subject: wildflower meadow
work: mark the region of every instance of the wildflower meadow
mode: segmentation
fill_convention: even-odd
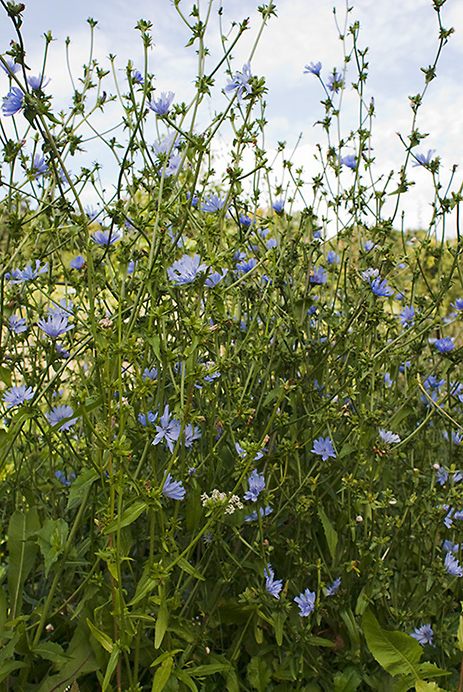
[[[368,93],[368,53],[346,4],[342,64],[325,65],[309,54],[300,74],[319,83],[317,175],[307,178],[281,142],[274,158],[265,149],[265,75],[255,74],[252,59],[267,23],[279,21],[274,3],[259,6],[260,26],[243,19],[221,24],[222,57],[213,65],[207,46],[211,17],[222,17],[219,3],[173,0],[168,10],[189,29],[197,64],[194,99],[157,88],[149,59],[155,50],[151,22],[141,19],[136,27],[146,60],[117,71],[113,54],[103,66],[90,51],[65,111],[53,108],[53,81],[47,77],[47,54],[53,35],[45,32],[43,63],[31,64],[21,30],[28,17],[25,4],[0,0],[4,21],[10,22],[15,38],[0,57],[1,114],[0,242],[1,246],[0,449],[0,687],[7,692],[248,692],[463,691],[463,368],[463,292],[459,211],[462,193],[420,131],[420,110],[453,29],[446,26],[446,0],[429,0],[437,25],[429,65],[416,75],[417,93],[410,97],[410,129],[401,135],[403,159],[387,178],[377,173],[374,144],[375,106]],[[433,182],[432,218],[427,228],[409,229],[399,207],[419,166]],[[102,186],[97,161],[89,168],[78,161],[94,137],[103,142],[112,161],[112,185]],[[256,39],[246,63],[231,62],[237,42],[250,30]],[[217,138],[227,142],[227,164],[216,165]],[[356,111],[356,127],[344,128],[343,107]],[[280,185],[273,182],[278,165],[285,175]],[[87,20],[92,45],[97,21]]]

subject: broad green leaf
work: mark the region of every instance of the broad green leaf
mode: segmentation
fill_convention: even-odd
[[[10,520],[8,531],[8,544],[9,560],[8,583],[10,619],[14,619],[21,611],[24,584],[33,566],[37,552],[37,543],[27,539],[41,527],[37,509],[34,507],[25,514],[18,510],[13,513]]]
[[[44,659],[51,661],[55,663],[65,663],[69,660],[69,656],[65,654],[62,648],[58,643],[54,642],[39,642],[32,650],[34,654],[39,656]]]
[[[109,685],[115,669],[116,668],[120,652],[119,647],[118,649],[115,645],[109,659],[105,674],[102,687],[102,692],[106,692]]]
[[[28,667],[26,663],[18,661],[12,660],[10,661],[5,661],[1,664],[0,671],[0,682],[3,682],[13,671],[24,668]]]
[[[271,679],[271,673],[265,659],[259,656],[254,656],[250,661],[247,668],[247,676],[249,681],[253,688],[260,692],[266,692]]]
[[[90,630],[93,635],[105,650],[111,653],[114,647],[114,643],[109,636],[102,632],[87,618],[86,621],[88,626]]]
[[[338,540],[338,535],[324,511],[320,506],[318,509],[318,513],[324,529],[325,535],[330,553],[334,561],[335,557],[336,548]]]
[[[12,384],[12,382],[11,369],[6,367],[2,365],[1,367],[0,365],[0,380],[5,384],[7,388],[11,388]]]
[[[120,528],[128,526],[134,522],[145,510],[148,506],[145,502],[139,501],[135,501],[131,506],[124,510],[121,516],[113,520],[108,526],[104,528],[103,533],[108,534],[113,532]]]
[[[177,563],[180,568],[187,573],[202,581],[206,578],[197,570],[184,558],[180,558]]]
[[[420,680],[416,682],[415,688],[416,692],[445,692],[434,682],[427,682],[423,680]]]
[[[173,659],[170,655],[166,660],[163,661],[158,669],[155,674],[153,680],[152,688],[151,692],[161,692],[167,683],[171,675],[173,664]]]
[[[93,469],[87,469],[77,476],[77,477],[73,482],[70,488],[69,496],[67,506],[67,510],[73,509],[80,504],[88,487],[94,483],[99,477],[98,473]]]
[[[363,629],[368,647],[373,656],[383,668],[393,676],[402,675],[411,675],[415,681],[421,678],[418,667],[422,654],[422,647],[414,638],[407,634],[400,632],[388,631],[381,628],[376,618],[371,611],[367,610],[362,617]]]
[[[45,567],[45,576],[48,576],[51,567],[56,561],[63,551],[65,547],[69,529],[68,525],[62,518],[54,520],[52,519],[47,519],[42,528],[36,533],[36,538],[44,557]]]
[[[168,612],[167,605],[164,599],[163,599],[160,606],[156,622],[155,629],[155,640],[154,644],[156,650],[161,646],[167,627],[168,621]]]

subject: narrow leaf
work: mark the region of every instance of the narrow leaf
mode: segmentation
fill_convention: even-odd
[[[168,620],[168,611],[167,606],[165,600],[162,600],[159,610],[158,615],[156,622],[155,629],[155,644],[154,642],[155,649],[159,649],[161,645],[167,628]]]
[[[320,519],[322,523],[329,550],[334,561],[335,558],[335,553],[338,540],[338,535],[324,511],[323,508],[319,507],[318,512]]]
[[[166,660],[164,660],[156,672],[153,679],[152,690],[151,692],[161,692],[167,683],[171,675],[173,664],[173,659],[170,655]]]
[[[119,528],[122,528],[130,525],[144,512],[147,507],[147,503],[140,501],[136,501],[122,513],[122,515],[111,522],[103,531],[104,534],[108,534],[113,532]]]

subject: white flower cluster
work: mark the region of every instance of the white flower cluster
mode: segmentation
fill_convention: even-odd
[[[215,489],[212,492],[210,497],[205,493],[201,494],[202,506],[209,506],[209,507],[220,504],[225,506],[225,513],[229,514],[233,514],[236,509],[242,509],[243,505],[238,495],[230,495],[230,493],[225,493]]]

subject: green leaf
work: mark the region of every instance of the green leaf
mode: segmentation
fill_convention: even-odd
[[[206,578],[197,570],[184,558],[180,558],[177,563],[180,568],[187,573],[202,581]]]
[[[231,664],[218,661],[208,664],[200,665],[193,669],[189,669],[189,674],[195,677],[199,677],[211,675],[218,673],[225,673],[228,671],[232,670]]]
[[[324,511],[320,506],[318,509],[318,514],[322,523],[324,529],[325,535],[330,553],[334,561],[335,557],[336,548],[338,540],[338,535]]]
[[[90,486],[99,478],[99,474],[93,469],[87,469],[77,476],[77,477],[73,482],[70,488],[69,496],[66,510],[70,510],[80,505],[87,489]]]
[[[65,654],[62,648],[58,643],[54,642],[40,642],[32,649],[33,653],[39,656],[44,659],[51,661],[55,663],[65,663],[71,658]]]
[[[173,664],[173,659],[170,655],[166,660],[164,660],[156,672],[153,679],[152,690],[151,692],[161,692],[167,683],[171,675]]]
[[[121,516],[113,520],[108,526],[104,528],[103,533],[108,534],[113,532],[119,528],[122,528],[130,525],[143,513],[148,506],[147,503],[140,501],[136,501],[131,506],[124,510]]]
[[[89,628],[91,632],[104,649],[110,653],[113,651],[114,645],[113,641],[111,640],[109,636],[102,632],[87,618],[86,621]]]
[[[106,692],[115,669],[116,668],[120,652],[119,647],[118,649],[115,644],[109,659],[105,674],[102,687],[102,692]]]
[[[156,650],[161,646],[167,627],[168,621],[168,611],[166,601],[162,599],[157,618],[155,628],[155,640],[154,644]]]
[[[356,692],[362,681],[361,676],[356,668],[349,666],[344,671],[336,673],[334,677],[334,692]]]
[[[436,683],[432,682],[427,682],[423,680],[418,680],[415,687],[416,692],[443,692],[441,688]]]
[[[180,669],[181,670],[174,671],[174,675],[185,685],[193,692],[198,692],[198,688],[193,680],[185,671]]]
[[[23,586],[33,566],[37,552],[37,544],[27,539],[40,528],[38,510],[34,507],[25,514],[18,510],[13,513],[10,520],[8,531],[8,544],[9,560],[8,583],[10,614],[9,619],[13,620],[21,611],[23,593]]]
[[[388,631],[381,628],[376,618],[371,611],[367,610],[362,617],[363,629],[368,647],[373,656],[383,668],[393,676],[400,675],[412,675],[414,681],[421,678],[418,667],[422,654],[422,648],[416,639],[405,633]]]
[[[14,660],[9,661],[5,661],[1,664],[0,673],[0,682],[3,682],[13,671],[24,668],[28,667],[26,663]]]
[[[247,669],[247,676],[250,683],[254,689],[258,690],[258,692],[266,692],[271,679],[271,673],[265,660],[260,656],[256,656],[250,659]]]
[[[63,551],[65,547],[69,529],[68,525],[62,518],[54,520],[52,519],[47,519],[42,528],[36,534],[36,538],[44,557],[45,565],[45,576],[48,576],[51,566],[55,563],[59,556]]]
[[[278,611],[273,614],[273,619],[275,634],[276,641],[278,646],[281,646],[283,641],[283,629],[284,623],[286,619],[286,613],[283,611]]]
[[[459,650],[463,652],[463,615],[460,615],[459,626],[457,634],[458,646]]]

